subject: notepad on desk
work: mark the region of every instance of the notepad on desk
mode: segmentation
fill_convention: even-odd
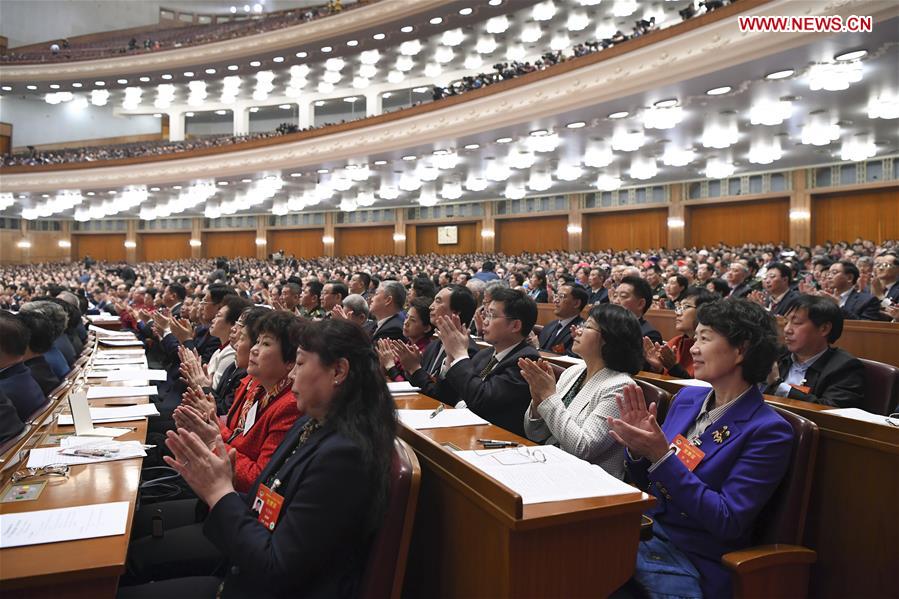
[[[475,450],[461,451],[455,454],[520,495],[524,504],[531,504],[636,493],[640,491],[609,474],[600,467],[580,459],[555,446],[537,446],[516,448],[487,453]]]
[[[141,346],[143,345],[141,341],[134,337],[127,338],[129,337],[124,337],[108,338],[100,338],[98,340],[101,345],[112,347],[118,347]]]
[[[161,369],[122,369],[120,370],[105,373],[107,380],[112,382],[117,381],[135,380],[158,381],[165,381],[167,377],[166,371]]]
[[[76,438],[68,437],[60,447],[44,447],[30,449],[27,467],[32,468],[40,468],[53,464],[80,465],[100,463],[147,456],[143,444],[138,441],[119,442],[107,439],[80,441]]]
[[[128,520],[129,502],[124,501],[81,506],[5,514],[0,515],[0,548],[7,548],[120,535],[125,534]]]
[[[111,422],[122,422],[140,419],[149,416],[160,415],[154,404],[148,402],[148,404],[118,407],[94,407],[90,408],[91,421],[96,423]],[[68,426],[73,424],[73,417],[69,414],[61,414],[58,418],[58,424],[62,426]]]
[[[88,326],[89,331],[96,333],[98,337],[134,337],[134,334],[130,331],[125,330],[121,331],[114,330],[101,328],[92,324]]]
[[[120,386],[93,386],[88,388],[87,395],[87,399],[119,398],[122,397],[134,397],[155,395],[159,392],[156,386],[136,386],[132,387]]]
[[[886,426],[899,427],[899,418],[888,418],[887,416],[876,414],[857,408],[839,408],[835,409],[827,410],[826,413],[852,419]]]
[[[391,394],[408,394],[420,392],[420,388],[412,385],[406,381],[399,382],[388,382],[387,385]]]
[[[669,379],[665,379],[665,383],[670,383],[682,386],[699,387],[712,388],[711,384],[705,381],[697,379],[685,379],[671,378]]]
[[[399,420],[407,426],[416,430],[422,429],[443,428],[466,426],[486,425],[490,423],[467,409],[447,409],[441,410],[435,414],[435,410],[397,409]]]

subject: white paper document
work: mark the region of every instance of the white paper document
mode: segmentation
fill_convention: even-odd
[[[146,351],[141,347],[126,347],[122,348],[109,349],[99,352],[94,358],[113,358],[130,357],[135,355],[144,356]]]
[[[388,388],[391,394],[416,393],[421,389],[412,385],[407,381],[403,381],[399,382],[387,382]]]
[[[115,398],[156,395],[158,391],[156,386],[140,386],[136,387],[116,386],[92,386],[88,388],[87,399]]]
[[[90,429],[90,431],[79,436],[78,438],[85,438],[83,439],[91,438],[95,440],[99,437],[114,438],[133,432],[132,428],[100,427]],[[68,438],[75,438],[73,437],[65,437]],[[76,430],[76,436],[78,433]]]
[[[6,548],[101,537],[122,535],[126,532],[129,502],[113,502],[83,506],[6,514],[0,515],[0,548]]]
[[[141,346],[143,345],[141,341],[135,338],[128,338],[123,337],[119,338],[101,338],[98,340],[101,345],[112,347]]]
[[[91,322],[120,322],[120,317],[109,314],[100,314],[98,315],[87,315],[88,320]]]
[[[857,408],[841,408],[839,409],[827,410],[826,414],[832,414],[847,418],[888,426],[899,427],[899,419],[895,418],[889,418],[885,416],[876,414]]]
[[[671,383],[682,386],[701,387],[712,388],[712,385],[708,382],[697,379],[682,379],[673,378],[664,380],[667,383]],[[651,380],[648,382],[652,382]]]
[[[141,405],[117,407],[96,407],[90,408],[90,412],[91,418],[93,423],[108,422],[122,422],[141,419],[148,416],[154,416],[160,414],[154,404],[149,403]],[[73,421],[72,416],[67,414],[61,414],[58,418],[58,424],[63,426],[72,425]]]
[[[141,364],[145,366],[147,365],[146,356],[134,354],[129,356],[102,357],[94,357],[92,364],[92,368],[115,366],[125,364]]]
[[[563,355],[555,355],[550,358],[544,358],[548,361],[553,362],[559,362],[568,364],[573,365],[582,365],[585,363],[583,359],[575,357]]]
[[[554,446],[537,446],[510,449],[487,453],[474,450],[454,452],[460,457],[520,495],[524,504],[532,504],[573,499],[640,493],[639,489],[629,485],[609,474],[600,467],[580,459]]]
[[[167,377],[166,371],[161,369],[124,369],[106,373],[108,381],[144,380],[149,381],[165,381]]]
[[[397,409],[400,421],[407,426],[416,430],[423,429],[455,427],[462,426],[485,425],[490,423],[467,409],[443,409],[432,418],[433,410]]]
[[[27,468],[39,468],[53,464],[80,465],[106,462],[147,456],[143,446],[139,441],[119,442],[107,439],[93,439],[86,443],[70,442],[65,446],[33,448],[29,453]]]
[[[134,334],[130,331],[125,330],[121,331],[114,330],[101,328],[92,324],[87,328],[91,331],[96,333],[98,337],[134,337]]]

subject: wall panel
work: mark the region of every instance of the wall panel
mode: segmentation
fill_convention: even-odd
[[[324,255],[324,245],[322,240],[324,229],[299,229],[295,230],[268,230],[268,253],[271,254],[278,250],[283,250],[286,255],[292,255],[298,258],[316,258]]]
[[[655,248],[667,245],[667,223],[668,209],[658,209],[586,214],[583,219],[585,232],[584,241],[586,252],[610,248],[616,250]]]
[[[144,233],[138,234],[137,243],[137,255],[139,261],[181,260],[191,258],[191,249],[189,244],[191,233]]]
[[[68,235],[58,231],[47,232],[41,231],[29,231],[26,237],[32,244],[32,248],[18,248],[17,243],[23,239],[19,230],[0,230],[0,263],[30,263],[67,261],[70,255],[68,248],[60,248],[58,244],[60,239],[68,239]]]
[[[410,227],[415,229],[414,245],[410,245],[417,254],[427,254],[432,253],[444,255],[448,254],[473,253],[478,252],[478,242],[481,228],[479,223],[459,223],[454,225],[458,227],[457,245],[441,245],[437,243],[437,230],[439,225],[421,225]],[[455,223],[446,223],[450,226]]]
[[[335,255],[340,256],[394,254],[395,247],[393,239],[394,227],[390,226],[354,227],[336,228],[335,233]]]
[[[125,234],[73,234],[72,239],[72,255],[74,260],[81,260],[87,255],[96,260],[105,261],[124,261],[126,257],[126,250],[124,246]]]
[[[858,237],[878,243],[890,239],[899,239],[899,186],[886,189],[834,194],[812,197],[812,243],[822,243],[826,241],[851,241]]]
[[[550,217],[540,217],[496,220],[496,240],[495,245],[496,251],[508,254],[516,254],[524,252],[539,252],[568,248],[567,232],[568,216],[552,216]]]
[[[789,198],[780,199],[688,206],[686,210],[686,243],[691,246],[711,246],[721,242],[732,245],[759,242],[787,242],[789,238]]]
[[[222,256],[229,258],[240,257],[256,258],[256,247],[255,243],[256,231],[216,231],[203,233],[203,256],[210,258]]]

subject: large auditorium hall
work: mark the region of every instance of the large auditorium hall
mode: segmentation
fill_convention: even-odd
[[[899,599],[899,113],[899,2],[895,0],[244,0],[0,0],[0,595],[44,599],[424,598],[471,599]]]

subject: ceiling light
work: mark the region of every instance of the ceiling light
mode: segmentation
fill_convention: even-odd
[[[712,96],[722,95],[727,93],[731,91],[733,87],[727,86],[723,86],[707,90],[705,94]]]
[[[464,39],[464,32],[459,28],[444,31],[441,37],[441,43],[446,46],[455,47],[462,43]]]
[[[626,111],[617,111],[619,112],[614,112],[608,115],[608,118],[613,119],[619,119],[627,117],[630,113]]]
[[[31,90],[37,90],[37,86],[33,85],[28,85],[27,84],[26,89]]]
[[[399,181],[399,189],[406,192],[416,191],[420,189],[422,185],[422,181],[412,172],[405,172],[401,174]]]
[[[678,99],[666,99],[664,100],[658,101],[653,104],[654,107],[659,108],[668,108],[676,106],[678,103]]]
[[[261,66],[261,61],[255,60],[249,63],[250,66],[255,68]]]
[[[370,79],[377,75],[377,68],[373,65],[361,64],[358,70],[358,76],[363,78]]]
[[[317,172],[319,174],[325,174],[329,173],[329,170],[324,168],[320,168],[322,169],[317,169],[316,173]]]
[[[440,46],[436,51],[434,55],[434,59],[437,63],[442,64],[446,64],[452,61],[454,57],[454,52],[452,48],[448,46]]]
[[[464,186],[468,191],[477,192],[484,191],[489,185],[488,181],[481,177],[477,176],[470,172],[469,171]]]
[[[443,21],[442,17],[437,16],[439,17],[434,17],[429,20],[429,23],[433,25],[438,25],[442,23]]]
[[[628,17],[636,11],[638,7],[636,0],[616,0],[613,5],[612,14],[616,17]]]
[[[377,33],[373,35],[372,38],[379,41],[385,39],[386,35],[383,33]]]
[[[429,88],[427,87],[417,87],[412,90],[412,91],[416,93],[424,93],[428,92]]]
[[[406,25],[408,26],[404,26],[399,30],[403,33],[410,33],[414,30],[414,26]]]
[[[354,47],[358,46],[359,43],[358,40],[348,40],[345,44],[349,47]]]
[[[894,119],[899,118],[899,93],[886,91],[870,99],[867,108],[867,113],[869,118],[874,119],[878,118],[887,119]]]
[[[50,84],[49,87],[51,89],[58,90],[60,87],[60,85],[58,84]]]
[[[148,82],[150,81],[150,77],[146,76],[143,76],[139,78],[139,81],[144,82]]]
[[[552,37],[550,44],[550,48],[555,51],[565,51],[570,47],[571,43],[570,37],[568,36],[567,32],[562,32]]]
[[[330,46],[324,46],[320,48],[320,51],[323,53],[328,53],[332,52],[333,48]]]
[[[524,47],[520,44],[513,44],[508,45],[506,49],[505,56],[507,60],[513,62],[520,61],[524,59],[526,55],[526,51]]]
[[[472,144],[468,144],[464,146],[464,149],[469,150],[475,150],[479,148],[479,144],[474,143]]]
[[[586,126],[586,123],[583,121],[575,121],[577,122],[572,122],[567,124],[566,127],[570,129],[577,129],[582,128]]]
[[[276,56],[272,58],[272,61],[276,63],[280,63],[284,62],[285,58],[282,56]]]
[[[523,198],[526,193],[524,182],[518,178],[512,178],[507,182],[503,192],[504,197],[514,200]]]
[[[522,29],[520,39],[523,43],[532,44],[538,41],[543,36],[543,32],[540,26],[535,23],[527,23]]]
[[[550,189],[552,185],[552,179],[548,171],[542,170],[532,169],[527,182],[527,188],[533,191],[541,192]]]
[[[235,71],[239,70],[239,66],[237,65],[230,65],[226,68],[230,71]]]
[[[506,180],[511,176],[511,172],[508,166],[501,160],[494,158],[489,158],[485,161],[486,165],[484,171],[484,175],[487,180],[497,182],[501,182]]]
[[[187,71],[183,72],[183,74],[184,77],[190,78],[194,76],[194,72],[192,71]]]
[[[526,148],[520,147],[510,152],[508,159],[508,163],[511,168],[520,170],[523,169],[529,169],[536,163],[536,157],[534,153]]]
[[[665,149],[661,158],[662,162],[667,166],[680,167],[685,166],[696,159],[696,154],[692,148],[680,148],[670,143]]]
[[[548,133],[540,135],[531,135],[524,141],[532,151],[539,153],[545,153],[554,152],[561,142],[559,135],[555,133]]]
[[[736,119],[731,116],[721,116],[707,120],[701,140],[703,147],[721,149],[726,148],[736,143],[739,138],[739,134]]]
[[[387,81],[392,84],[401,83],[405,78],[404,72],[398,71],[393,70],[388,72],[387,77]]]
[[[618,29],[614,21],[609,20],[598,23],[594,31],[594,39],[601,40],[609,39],[615,35]]]
[[[124,85],[128,83],[128,80],[126,79],[118,79],[117,82],[119,84]]]
[[[788,70],[784,70],[773,72],[765,76],[766,79],[771,80],[777,80],[786,78],[791,76],[794,74],[794,70],[790,69],[786,69]]]
[[[472,14],[473,10],[468,7],[466,7],[459,10],[458,13],[463,16],[467,16],[471,14]]]
[[[308,53],[304,51],[300,51],[295,53],[295,57],[300,58],[306,58],[308,55]]]
[[[154,112],[153,117],[157,118],[161,118],[162,116],[162,114],[160,113],[155,113]]]
[[[325,61],[325,67],[326,71],[330,71],[337,72],[341,71],[345,65],[345,61],[341,58],[330,58]]]
[[[462,195],[462,187],[461,182],[458,178],[452,177],[442,181],[440,193],[441,197],[446,200],[454,200],[459,199]]]
[[[844,140],[841,147],[840,159],[856,162],[864,161],[876,155],[876,147],[873,136],[869,134],[862,134]]]
[[[402,160],[407,161],[413,161],[417,159],[417,156],[413,155],[406,155],[402,157]]]
[[[166,80],[171,80],[173,76],[170,74],[162,74],[161,77],[161,79]]]
[[[781,159],[783,155],[780,138],[775,136],[770,138],[759,136],[754,136],[750,148],[748,159],[750,163],[766,165]]]
[[[376,49],[370,49],[372,50],[363,51],[360,55],[359,59],[361,64],[366,65],[376,65],[379,61],[381,57],[380,52]]]
[[[335,88],[334,84],[330,83],[326,81],[320,81],[317,87],[318,92],[326,94],[333,92]]]
[[[103,87],[107,84],[103,81],[95,81],[94,84],[95,86],[99,87]]]
[[[484,61],[480,54],[475,53],[466,57],[463,65],[465,69],[470,70],[474,70],[478,69],[482,66]]]
[[[443,70],[441,65],[438,63],[430,63],[425,66],[424,73],[426,77],[431,78],[435,78],[441,75]]]
[[[399,50],[401,55],[408,56],[413,56],[418,54],[421,52],[422,46],[421,41],[416,39],[414,40],[408,40],[400,44]]]
[[[825,90],[830,91],[839,91],[847,89],[851,84],[862,80],[862,63],[857,61],[850,62],[828,63],[813,64],[808,71],[808,84],[811,91]]]
[[[552,0],[547,0],[533,6],[531,13],[531,16],[534,21],[547,21],[552,19],[556,12],[556,6]]]
[[[511,142],[513,138],[509,137],[502,137],[495,140],[497,144],[506,144]]]
[[[583,174],[583,170],[579,164],[566,161],[560,161],[555,172],[555,179],[562,181],[571,182],[580,178]]]
[[[634,156],[632,159],[629,174],[631,178],[639,180],[647,180],[655,177],[658,173],[658,167],[655,158],[644,157],[640,156]]]
[[[619,127],[612,136],[611,143],[613,150],[628,152],[634,151],[642,147],[645,142],[645,134],[641,131],[629,131]]]
[[[861,50],[852,51],[835,56],[835,60],[840,61],[851,61],[860,59],[864,57],[868,54],[867,50],[863,49],[859,49]]]
[[[259,111],[260,110],[259,107],[254,107],[256,106],[252,107],[248,110],[252,113],[255,113]]]
[[[750,123],[754,125],[762,125],[771,126],[778,125],[782,123],[791,116],[793,107],[791,101],[781,100],[774,101],[768,100],[762,100],[752,105],[749,112]]]
[[[83,84],[79,82],[75,82],[71,84],[73,88],[79,88],[83,87]]]
[[[670,228],[680,229],[685,227],[685,222],[683,218],[677,217],[669,217],[667,220],[667,226]]]
[[[379,166],[388,164],[386,160],[377,160],[373,162],[373,165]]]
[[[395,65],[395,70],[402,72],[406,72],[411,70],[414,68],[415,64],[414,60],[409,56],[400,55],[397,59]]]
[[[806,124],[802,127],[800,137],[801,143],[807,145],[822,146],[827,145],[840,138],[841,129],[828,114],[824,113],[810,115]]]
[[[501,5],[503,0],[489,0],[488,4],[491,6],[497,6]]]
[[[585,166],[596,168],[603,168],[609,165],[613,161],[614,157],[612,149],[608,142],[601,140],[590,139],[587,143],[583,158],[583,162]]]
[[[224,115],[229,111],[222,109],[214,111],[216,112],[214,113],[218,115]]]
[[[4,91],[12,91],[12,87],[10,86],[2,86],[2,88],[0,88],[1,89]]]
[[[491,35],[481,35],[479,37],[474,50],[480,54],[491,54],[497,49],[497,42]]]
[[[666,130],[674,127],[683,120],[685,114],[683,110],[680,106],[672,105],[669,107],[659,107],[658,103],[642,113],[643,126],[647,129],[653,129]]]
[[[211,75],[216,73],[216,69],[214,68],[207,68],[206,70],[205,68],[205,73]]]
[[[587,28],[590,24],[590,20],[586,13],[580,11],[577,11],[570,13],[566,23],[566,28],[570,31],[574,32],[577,31],[581,31]]]
[[[509,19],[504,15],[489,18],[485,25],[485,31],[490,34],[500,34],[505,32],[510,27]]]
[[[710,179],[721,179],[729,177],[735,172],[735,168],[733,164],[727,160],[722,158],[711,158],[706,161],[706,166],[703,173]]]

